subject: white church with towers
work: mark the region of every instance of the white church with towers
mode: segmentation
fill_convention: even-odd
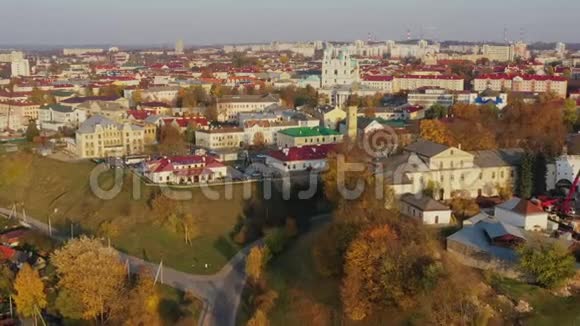
[[[336,86],[347,85],[349,86],[356,82],[360,82],[360,69],[358,61],[350,56],[349,51],[339,48],[329,47],[324,52],[322,67],[322,87],[325,88]]]

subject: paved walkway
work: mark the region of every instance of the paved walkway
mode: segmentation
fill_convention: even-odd
[[[234,326],[242,292],[246,282],[245,267],[245,260],[251,248],[263,242],[258,240],[239,251],[218,273],[211,275],[196,275],[190,274],[166,267],[162,267],[161,279],[162,283],[183,291],[189,291],[205,303],[199,321],[199,326]],[[158,263],[147,262],[140,258],[119,252],[122,261],[128,261],[131,272],[136,272],[142,269],[148,270],[155,275],[159,267]],[[29,216],[25,217],[21,214],[16,214],[18,218],[37,231],[50,235],[48,225]],[[315,223],[327,221],[330,217],[326,214],[317,216],[312,219]],[[60,241],[66,240],[67,237],[57,235],[53,229],[52,237]],[[0,207],[0,214],[9,216],[11,211]]]

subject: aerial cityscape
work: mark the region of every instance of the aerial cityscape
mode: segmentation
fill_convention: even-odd
[[[202,326],[353,325],[580,325],[580,42],[579,3],[570,0],[461,3],[449,1],[302,1],[136,1],[84,3],[34,0],[8,3],[0,16],[0,123],[0,325],[198,325]],[[18,12],[30,12],[25,22]]]

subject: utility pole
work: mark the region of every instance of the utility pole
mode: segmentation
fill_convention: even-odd
[[[161,260],[157,271],[155,277],[154,281],[154,285],[157,284],[158,279],[163,285],[163,261]]]

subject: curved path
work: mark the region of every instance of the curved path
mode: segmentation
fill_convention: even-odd
[[[189,291],[205,303],[199,319],[199,326],[234,326],[242,292],[246,281],[245,266],[245,260],[252,247],[262,244],[262,240],[258,240],[242,249],[217,273],[212,275],[196,275],[190,274],[166,267],[162,267],[160,278],[162,283],[183,291]],[[155,275],[159,267],[158,263],[148,262],[140,258],[119,252],[121,259],[128,262],[132,273],[144,269],[148,270]],[[54,233],[50,235],[48,225],[28,216],[28,218],[18,213],[16,217],[32,228],[61,241],[68,239]],[[316,222],[323,222],[329,220],[329,215],[325,214],[311,218]],[[11,211],[0,207],[0,214],[9,216]]]

